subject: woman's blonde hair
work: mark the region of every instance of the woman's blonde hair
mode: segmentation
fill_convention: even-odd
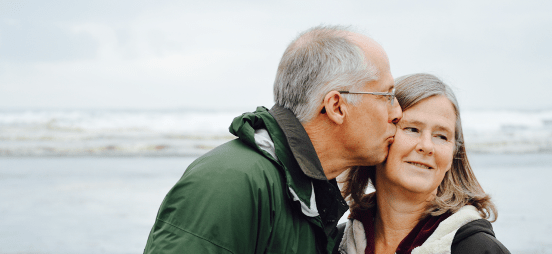
[[[444,179],[438,187],[436,197],[426,211],[426,215],[438,216],[449,211],[453,213],[466,205],[474,205],[484,218],[495,221],[498,215],[497,210],[488,194],[486,194],[474,175],[468,160],[465,148],[458,102],[451,88],[433,75],[423,73],[401,76],[395,80],[396,96],[403,111],[407,110],[421,101],[429,97],[441,95],[447,97],[453,105],[456,115],[455,138],[455,149],[451,169],[445,173]],[[375,197],[373,193],[365,195],[365,191],[369,184],[376,186],[375,179],[375,166],[369,167],[354,167],[348,170],[343,181],[342,193],[351,203],[351,212],[352,216],[375,205]]]

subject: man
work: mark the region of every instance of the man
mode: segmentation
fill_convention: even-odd
[[[275,106],[270,110],[259,106],[255,112],[236,117],[230,127],[230,132],[239,137],[216,148],[194,161],[164,199],[145,247],[144,253],[331,253],[337,239],[336,223],[348,208],[338,189],[335,177],[350,167],[360,165],[374,165],[382,162],[386,157],[396,129],[395,124],[403,114],[394,97],[394,82],[390,72],[388,60],[384,51],[374,40],[339,27],[316,27],[305,32],[289,45],[280,62],[274,86]],[[354,94],[365,92],[373,94]]]

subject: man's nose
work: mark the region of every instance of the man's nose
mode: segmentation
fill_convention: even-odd
[[[396,98],[393,100],[395,100],[391,109],[389,112],[389,123],[397,124],[400,120],[402,117],[402,110]]]

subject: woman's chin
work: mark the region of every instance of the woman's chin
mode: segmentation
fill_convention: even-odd
[[[410,183],[402,185],[401,187],[406,191],[405,194],[409,196],[415,195],[421,197],[434,197],[436,192],[437,188],[428,184],[423,181],[411,181]]]

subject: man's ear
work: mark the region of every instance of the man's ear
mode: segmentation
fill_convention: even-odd
[[[335,91],[330,91],[324,98],[323,104],[328,118],[332,121],[337,124],[342,124],[347,113],[347,105],[343,97],[339,92]]]

